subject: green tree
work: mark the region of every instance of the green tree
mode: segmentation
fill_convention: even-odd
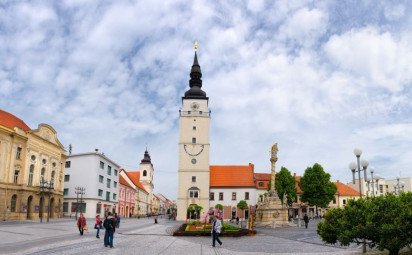
[[[373,198],[354,200],[350,200],[344,209],[330,209],[324,216],[324,221],[319,223],[317,231],[323,240],[328,243],[334,244],[339,242],[342,245],[348,245],[353,242],[360,244],[365,239],[369,247],[375,247],[381,250],[388,249],[391,255],[398,254],[402,248],[412,244],[412,192],[402,194],[397,197],[391,194],[386,195]]]
[[[215,207],[217,209],[223,210],[223,205],[221,204],[216,204]]]
[[[301,199],[303,202],[307,202],[311,206],[316,206],[316,213],[318,214],[317,206],[318,207],[326,208],[331,200],[332,201],[335,195],[337,188],[335,184],[330,181],[330,174],[325,172],[320,164],[316,163],[312,167],[308,167],[305,172],[300,181],[299,185],[303,193]]]
[[[237,208],[241,209],[243,212],[243,216],[244,214],[244,210],[248,209],[248,205],[246,201],[244,200],[240,200],[237,205]]]
[[[278,195],[281,200],[282,204],[287,203],[287,205],[291,205],[294,200],[295,200],[297,192],[296,190],[295,183],[296,182],[294,177],[293,177],[288,169],[284,167],[281,167],[281,170],[277,173],[276,174],[275,188]],[[286,194],[287,201],[284,201],[284,197]]]

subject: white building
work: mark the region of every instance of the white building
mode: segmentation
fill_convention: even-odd
[[[401,193],[402,192],[412,192],[412,178],[410,177],[407,177],[403,178],[398,178],[390,180],[387,180],[386,183],[387,190],[389,193],[398,194],[400,188]]]
[[[64,191],[63,213],[67,216],[75,216],[78,204],[79,205],[78,212],[83,211],[86,218],[94,218],[97,214],[104,215],[105,211],[115,212],[118,200],[119,171],[120,166],[97,150],[94,152],[70,155],[65,164]],[[84,188],[84,195],[78,194],[77,187]],[[79,204],[81,199],[84,204]]]

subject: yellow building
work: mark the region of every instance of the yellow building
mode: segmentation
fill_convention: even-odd
[[[63,146],[58,140],[56,131],[50,126],[46,124],[40,124],[37,129],[32,129],[20,119],[10,113],[0,110],[0,212],[2,220],[11,220],[42,219],[59,217],[62,211],[64,166],[67,156]]]

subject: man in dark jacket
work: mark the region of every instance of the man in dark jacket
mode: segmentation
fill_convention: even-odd
[[[113,239],[116,226],[116,223],[113,216],[112,216],[110,212],[108,212],[108,215],[104,221],[103,225],[105,229],[104,243],[105,247],[110,246],[110,248],[113,248]]]
[[[308,227],[309,218],[306,213],[303,218],[303,219],[305,223],[305,228],[309,228]]]

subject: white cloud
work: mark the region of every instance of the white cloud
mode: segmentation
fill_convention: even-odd
[[[412,68],[410,64],[412,60],[412,49],[408,40],[398,39],[388,32],[382,32],[372,26],[360,29],[352,30],[340,35],[332,36],[325,46],[325,51],[332,62],[341,68],[358,77],[365,80],[362,85],[372,87],[379,86],[387,89],[392,92],[399,92],[410,83],[412,76]]]

